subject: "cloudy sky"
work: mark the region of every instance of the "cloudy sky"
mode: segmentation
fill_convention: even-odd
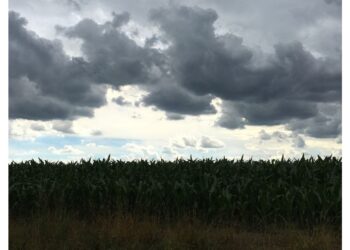
[[[177,157],[239,157],[243,154],[254,159],[281,157],[300,157],[302,153],[309,155],[341,155],[341,0],[244,0],[186,0],[171,1],[159,0],[99,0],[9,0],[9,114],[10,118],[9,143],[10,160],[20,160],[40,157],[53,160],[71,160],[90,157],[104,157],[110,154],[114,157],[130,160],[136,158],[159,159],[173,159]]]

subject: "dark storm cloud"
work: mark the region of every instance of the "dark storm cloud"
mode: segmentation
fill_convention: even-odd
[[[130,18],[128,13],[119,14],[113,13],[113,19],[100,25],[91,19],[84,19],[72,27],[56,27],[57,31],[72,39],[73,38],[80,39],[82,43],[81,49],[88,61],[88,68],[90,76],[98,83],[106,83],[116,87],[127,84],[144,84],[152,81],[152,70],[155,68],[161,68],[164,59],[162,55],[156,50],[148,48],[144,48],[137,45],[135,41],[128,37],[125,33],[120,30],[121,26],[126,25]]]
[[[311,99],[315,101],[332,101],[339,100],[341,87],[340,65],[325,59],[316,59],[312,54],[305,50],[301,43],[279,44],[275,46],[275,54],[269,56],[262,65],[257,65],[254,55],[254,51],[243,45],[242,38],[231,35],[216,36],[213,24],[217,18],[215,11],[197,8],[181,7],[174,7],[167,9],[159,9],[152,12],[151,17],[159,26],[166,37],[172,44],[166,52],[169,58],[173,73],[179,83],[188,89],[200,95],[213,94],[226,100],[239,100],[261,102],[268,101],[278,98],[283,99],[287,98],[297,100]]]
[[[268,125],[287,124],[293,120],[306,125],[305,121],[309,119],[313,121],[320,115],[319,104],[324,102],[326,106],[341,101],[341,62],[328,58],[317,58],[307,51],[300,42],[293,42],[286,44],[276,44],[274,53],[258,59],[259,54],[244,45],[242,39],[234,35],[216,35],[214,27],[214,23],[218,17],[215,10],[175,6],[171,8],[159,9],[151,11],[151,18],[160,28],[165,38],[169,40],[171,45],[166,51],[173,74],[177,82],[188,90],[199,95],[213,95],[224,99],[223,114],[217,124],[227,128],[242,128],[245,124],[254,125]],[[310,128],[307,134],[319,137],[319,133]],[[310,126],[317,125],[310,121]],[[289,126],[292,130],[295,126]],[[329,126],[330,131],[334,128]],[[327,134],[331,136],[331,131]]]
[[[104,90],[100,87],[108,84],[116,88],[123,85],[136,84],[149,93],[141,100],[145,106],[153,106],[166,112],[169,119],[173,116],[211,114],[217,112],[210,102],[216,97],[223,99],[222,114],[216,125],[231,129],[242,128],[246,125],[271,125],[284,124],[292,131],[316,137],[337,137],[341,132],[340,117],[341,101],[341,60],[338,52],[330,56],[314,56],[300,41],[292,41],[288,43],[277,43],[271,53],[265,53],[247,46],[241,37],[230,33],[217,32],[214,26],[219,15],[212,9],[171,5],[169,7],[150,10],[150,19],[162,32],[146,39],[145,46],[140,46],[123,32],[123,27],[129,23],[130,16],[126,11],[121,14],[112,13],[112,20],[101,24],[91,19],[85,19],[70,27],[57,27],[57,31],[71,39],[79,39],[82,43],[81,49],[86,59],[78,58],[70,59],[65,55],[59,42],[38,38],[23,28],[24,24],[18,16],[19,27],[26,32],[12,31],[14,38],[26,35],[15,43],[11,41],[14,53],[10,54],[10,77],[16,79],[14,86],[30,82],[26,87],[31,88],[29,92],[47,107],[56,108],[58,115],[51,117],[47,115],[45,119],[70,118],[92,115],[91,111],[95,107],[101,106],[104,100]],[[17,112],[23,113],[26,109],[20,98],[13,98]],[[40,117],[33,108],[26,117]],[[29,56],[22,61],[15,58],[25,58],[23,51],[30,51]],[[160,44],[166,45],[166,49],[155,49]],[[47,74],[37,69],[48,68]],[[66,106],[71,108],[67,114]],[[329,53],[334,50],[332,45]]]
[[[32,120],[41,120],[64,119],[72,119],[81,116],[86,116],[91,117],[93,113],[92,109],[88,107],[82,107],[73,105],[61,99],[43,94],[38,88],[36,84],[25,77],[21,78],[9,78],[9,118],[12,119],[20,118]]]
[[[93,108],[101,106],[105,104],[105,91],[103,87],[99,86],[94,86],[91,81],[86,75],[86,64],[82,58],[70,58],[65,55],[60,41],[52,41],[38,37],[35,33],[29,31],[25,28],[26,20],[17,13],[10,11],[9,17],[9,114],[11,119],[20,118],[37,120],[64,119],[73,119],[79,116],[92,116],[93,112]]]
[[[207,114],[213,114],[217,112],[214,107],[211,103],[212,97],[208,95],[204,96],[198,96],[176,85],[176,84],[169,83],[166,85],[158,86],[147,96],[143,99],[144,105],[153,105],[162,110],[173,113],[192,115]]]
[[[298,118],[302,119],[312,117],[318,113],[316,104],[312,103],[306,103],[303,101],[299,101],[271,100],[271,101],[259,103],[238,102],[234,104],[239,113],[252,125],[274,125],[283,123],[287,121],[292,118]]]
[[[151,105],[168,112],[193,115],[215,113],[215,109],[210,103],[212,99],[209,95],[199,96],[197,94],[186,91],[167,77],[167,73],[169,65],[168,58],[159,51],[150,47],[157,39],[153,38],[154,41],[149,41],[145,47],[140,47],[131,39],[118,28],[128,22],[130,17],[126,12],[118,15],[114,13],[112,21],[102,24],[98,24],[90,19],[83,20],[76,25],[68,28],[58,27],[59,31],[64,33],[68,38],[78,38],[83,41],[82,50],[87,57],[91,74],[96,82],[108,83],[116,87],[127,84],[138,84],[143,86],[150,94],[143,99],[144,105]]]
[[[317,115],[313,117],[303,120],[292,120],[287,124],[288,128],[292,130],[297,132],[306,134],[314,137],[323,138],[334,138],[340,135],[342,130],[341,121],[342,117],[341,110],[341,104],[319,104],[319,111]]]
[[[229,102],[223,102],[222,107],[222,114],[220,118],[216,123],[216,125],[229,129],[233,129],[244,128],[244,127],[246,123],[246,119],[242,117],[242,116],[236,108],[230,103],[230,105],[229,106]]]

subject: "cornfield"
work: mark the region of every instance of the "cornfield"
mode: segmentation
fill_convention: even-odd
[[[24,216],[58,210],[70,211],[81,216],[91,216],[103,213],[122,213],[158,216],[162,218],[177,218],[183,216],[192,216],[213,222],[236,222],[257,225],[292,223],[304,226],[312,226],[325,223],[340,226],[341,222],[341,170],[342,160],[334,157],[271,160],[266,161],[214,159],[162,161],[135,161],[127,162],[108,159],[102,160],[84,160],[66,163],[60,162],[37,161],[13,162],[9,164],[9,204],[10,216]]]

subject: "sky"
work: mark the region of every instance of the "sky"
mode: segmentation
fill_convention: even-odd
[[[110,154],[113,158],[126,160],[141,159],[169,159],[194,157],[239,158],[243,155],[248,158],[263,159],[309,155],[341,155],[342,142],[341,111],[342,74],[341,69],[341,0],[273,0],[259,1],[217,0],[164,1],[106,0],[97,1],[87,0],[9,0],[9,159],[19,161],[38,157],[51,160],[72,160],[105,157]]]

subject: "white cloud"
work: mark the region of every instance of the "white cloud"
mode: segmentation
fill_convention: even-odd
[[[126,155],[121,158],[130,159],[160,159],[160,157],[157,151],[153,146],[149,146],[141,145],[133,143],[128,143],[121,147],[124,149],[128,152],[130,153]]]
[[[80,155],[84,152],[76,148],[71,145],[66,145],[62,148],[57,148],[53,146],[50,146],[48,149],[51,153],[59,155],[65,154],[72,155]]]

